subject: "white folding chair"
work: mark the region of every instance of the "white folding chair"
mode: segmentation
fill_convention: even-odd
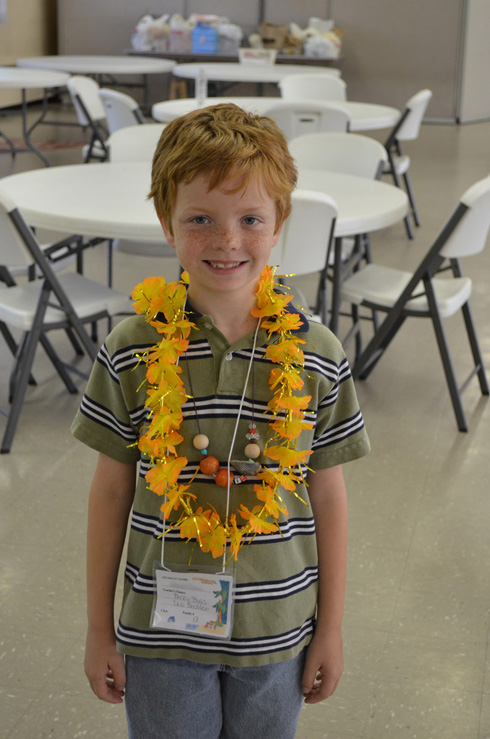
[[[98,94],[103,106],[109,135],[121,128],[138,124],[145,124],[146,120],[136,100],[128,94],[108,88],[99,88]]]
[[[373,179],[378,179],[381,175],[388,158],[384,145],[369,137],[351,133],[314,133],[293,139],[289,144],[289,149],[299,168],[321,169]],[[360,234],[354,239],[336,238],[329,255],[329,260],[323,278],[332,280],[332,306],[330,328],[337,334],[340,303],[340,285],[359,265],[361,261],[371,262],[370,244],[368,234]]]
[[[109,158],[110,162],[143,161],[148,162],[149,167],[151,167],[152,158],[161,134],[165,128],[165,124],[159,123],[148,123],[143,126],[136,124],[118,129],[108,137],[106,144],[109,154]]]
[[[294,101],[293,100],[279,100],[264,110],[263,114],[273,119],[282,130],[288,141],[300,136],[317,132],[347,132],[350,124],[350,116],[346,111],[329,105],[321,101],[307,100]]]
[[[347,87],[345,82],[341,78],[333,76],[330,74],[299,74],[285,76],[278,84],[281,94],[284,99],[302,100],[308,99],[320,101],[326,101],[330,100],[343,101],[347,100]]]
[[[150,172],[152,159],[158,142],[165,125],[161,123],[148,123],[143,126],[135,125],[121,128],[110,135],[106,142],[109,153],[110,162],[143,161],[148,162],[148,168]],[[158,257],[175,257],[175,252],[169,245],[167,254],[160,244],[140,241],[136,242],[116,239],[113,243],[113,248],[117,251],[143,256]]]
[[[277,266],[277,275],[303,275],[319,273],[319,283],[315,307],[311,308],[319,320],[326,324],[327,316],[326,286],[322,276],[326,265],[338,209],[334,200],[323,193],[299,189],[292,193],[292,210],[284,225],[278,242],[271,254],[271,263]],[[305,308],[307,302],[296,287],[291,288],[303,302]],[[285,276],[282,281],[287,282]]]
[[[411,209],[413,220],[416,226],[421,225],[408,173],[410,165],[410,157],[403,154],[401,142],[418,138],[421,126],[425,112],[432,96],[432,90],[425,89],[420,91],[408,100],[400,117],[390,134],[385,144],[388,156],[388,162],[385,168],[385,174],[391,174],[397,187],[402,187],[400,178],[403,178]],[[408,237],[412,239],[414,235],[408,214],[404,219]]]
[[[384,146],[374,139],[359,134],[336,132],[319,132],[300,136],[293,139],[289,142],[289,150],[299,167],[327,170],[374,179],[378,179],[384,170],[384,164],[389,160]]]
[[[365,306],[378,312],[384,312],[386,316],[363,352],[356,359],[353,370],[353,377],[363,379],[367,377],[381,357],[407,317],[429,318],[432,322],[459,430],[467,432],[468,428],[462,404],[461,394],[471,379],[477,374],[482,394],[489,395],[489,388],[469,303],[472,290],[472,280],[463,276],[459,258],[479,253],[484,249],[490,227],[490,176],[467,189],[431,247],[413,273],[376,264],[368,264],[345,281],[342,286],[342,297],[351,304],[353,323],[351,333],[360,331],[359,306]],[[474,367],[466,381],[458,385],[442,319],[455,315],[461,310],[472,355]]]
[[[0,265],[19,264],[22,260],[28,265],[34,261],[42,274],[42,278],[18,285],[12,280],[9,285],[0,289],[0,329],[8,343],[7,335],[11,329],[21,332],[22,337],[15,349],[15,358],[9,386],[10,412],[2,411],[8,418],[1,446],[1,453],[9,453],[19,419],[28,384],[32,377],[31,371],[38,344],[42,346],[70,394],[78,391],[69,374],[69,366],[61,359],[48,338],[47,333],[55,329],[71,330],[91,360],[95,360],[97,347],[85,328],[86,323],[92,324],[101,319],[130,311],[130,302],[128,296],[87,278],[76,272],[68,272],[57,275],[43,253],[34,234],[13,202],[3,193],[0,185]]]
[[[80,126],[90,129],[90,140],[88,145],[83,148],[83,161],[88,162],[92,159],[103,161],[108,158],[105,143],[108,134],[106,126],[105,110],[99,97],[99,84],[91,78],[79,75],[72,75],[66,83]]]

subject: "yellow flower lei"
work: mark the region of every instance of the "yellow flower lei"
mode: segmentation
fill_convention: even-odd
[[[258,305],[250,313],[261,320],[261,326],[267,330],[269,335],[278,334],[278,340],[267,346],[265,356],[275,365],[270,371],[269,384],[274,393],[268,404],[273,416],[270,426],[274,437],[265,444],[264,455],[280,464],[277,472],[263,467],[257,474],[262,483],[253,485],[258,502],[251,510],[241,503],[238,513],[247,523],[237,525],[236,513],[223,521],[215,509],[195,508],[195,495],[188,490],[200,466],[189,483],[181,484],[178,480],[181,471],[188,463],[187,457],[177,455],[176,447],[184,440],[179,431],[183,418],[182,407],[188,398],[180,374],[179,357],[187,350],[189,333],[194,325],[188,318],[185,309],[188,276],[184,273],[181,281],[167,283],[163,277],[149,277],[135,287],[132,296],[136,313],[144,314],[146,321],[162,335],[162,340],[140,356],[147,366],[146,379],[148,386],[145,406],[149,412],[149,424],[138,443],[139,450],[149,456],[151,467],[146,475],[147,487],[159,496],[167,496],[160,509],[167,519],[172,510],[180,510],[178,519],[167,531],[180,526],[180,536],[189,540],[196,538],[202,551],[218,557],[223,555],[229,541],[230,551],[235,559],[247,536],[280,531],[278,519],[281,513],[287,516],[288,512],[279,494],[281,486],[302,500],[295,491],[297,484],[305,482],[300,465],[305,463],[312,450],[297,450],[297,440],[303,430],[312,428],[312,424],[305,421],[306,409],[312,396],[299,396],[292,394],[303,387],[304,354],[299,345],[305,342],[292,334],[302,323],[300,316],[284,310],[293,297],[275,292],[274,271],[268,266],[262,272],[256,296]],[[165,321],[160,320],[159,314],[164,314]]]

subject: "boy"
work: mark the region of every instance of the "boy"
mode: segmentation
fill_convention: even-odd
[[[266,291],[272,251],[288,213],[297,175],[283,135],[271,120],[248,114],[236,106],[225,104],[201,109],[170,123],[163,132],[153,160],[151,193],[164,233],[189,278],[184,314],[167,291],[158,308],[125,320],[114,329],[100,352],[73,428],[74,435],[100,452],[90,494],[88,533],[88,628],[85,669],[94,693],[101,699],[115,704],[125,699],[130,737],[228,738],[245,736],[293,739],[302,702],[315,703],[333,694],[343,670],[341,626],[345,585],[347,510],[341,465],[370,451],[347,362],[339,343],[325,327],[296,316],[292,306],[276,307],[277,292]],[[174,630],[170,616],[167,628],[154,628],[155,560],[172,572],[191,562],[194,569],[221,571],[219,532],[228,531],[225,557],[235,577],[233,633],[225,640]],[[123,605],[116,637],[112,623],[115,585],[131,507],[132,511]],[[165,430],[152,438],[145,404],[149,391],[156,392],[155,414],[163,408]],[[163,338],[179,358],[154,353],[152,387],[145,380],[145,354]],[[170,420],[175,419],[176,447],[166,456],[154,439],[168,439]],[[285,391],[288,381],[306,397],[307,411],[299,410],[298,392]],[[175,506],[165,502],[182,482],[186,483]],[[273,461],[275,430],[286,428]],[[171,390],[159,391],[161,377],[173,376]],[[288,329],[280,335],[269,326],[274,317]],[[300,423],[301,433],[296,438],[284,418]],[[243,474],[230,473],[231,465],[242,471],[244,458],[253,465]],[[180,460],[179,475],[168,481],[173,461]],[[146,301],[149,288],[141,285],[134,295]],[[286,346],[295,357],[270,357]],[[181,388],[180,414],[171,400]],[[234,534],[245,537],[233,551]],[[160,492],[155,482],[162,473],[165,481]],[[295,361],[304,352],[303,372]],[[185,314],[181,334],[173,332]],[[163,594],[163,610],[173,613]],[[288,454],[300,462],[284,462]]]

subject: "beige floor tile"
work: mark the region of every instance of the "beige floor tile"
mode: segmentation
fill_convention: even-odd
[[[378,653],[376,666],[377,674],[387,685],[394,683],[437,690],[480,692],[485,668],[485,655],[481,650],[479,645],[463,645],[442,639],[430,638],[418,635],[413,637],[390,636]]]
[[[43,693],[34,699],[20,720],[9,734],[7,739],[25,739],[29,737],[40,739],[77,739],[86,737],[92,739],[125,739],[127,733],[124,709],[122,705],[113,706],[99,701],[94,697],[86,699],[66,693]]]
[[[365,728],[363,738],[370,739],[473,739],[478,738],[481,700],[480,692],[464,692],[445,689],[432,689],[422,683],[418,686],[411,686],[390,682],[376,687],[376,693],[372,708],[372,713]]]
[[[68,637],[60,631],[55,635],[50,636],[44,635],[40,640],[34,627],[29,633],[11,628],[2,628],[2,637],[0,643],[0,688],[17,691],[24,690],[39,692],[45,687],[50,678],[72,651],[74,646],[73,639]],[[5,618],[1,622],[5,624]]]
[[[38,692],[22,688],[18,689],[10,686],[7,688],[0,688],[0,699],[1,735],[7,737],[23,717],[30,705],[38,697]]]
[[[478,739],[490,739],[490,697],[488,694],[484,694],[482,700],[482,707]]]
[[[392,629],[393,633],[412,637],[417,636],[445,639],[456,644],[468,645],[485,644],[489,625],[488,600],[484,598],[476,599],[463,598],[456,590],[451,594],[437,594],[429,592],[401,590],[399,594],[394,612]]]
[[[322,703],[304,707],[301,715],[296,739],[304,739],[326,737],[330,739],[363,736],[364,727],[369,716],[371,704],[374,693],[374,684],[367,678],[358,678],[345,675],[342,679],[334,695]]]

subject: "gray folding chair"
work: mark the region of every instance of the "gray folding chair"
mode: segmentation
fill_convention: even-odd
[[[92,159],[103,161],[107,160],[108,154],[105,143],[108,133],[106,126],[105,111],[99,96],[99,84],[92,78],[80,75],[72,75],[66,83],[80,125],[84,128],[88,128],[90,132],[90,141],[83,149],[83,162],[88,162]]]
[[[304,135],[319,132],[345,132],[349,130],[350,122],[350,116],[347,111],[335,106],[330,106],[327,102],[311,100],[278,100],[265,110],[262,114],[273,119],[281,129],[288,140]]]
[[[8,271],[7,265],[19,263],[22,259],[28,265],[34,262],[42,275],[40,279],[17,285],[13,279],[4,288],[0,287],[0,326],[5,339],[12,329],[21,333],[21,339],[18,346],[9,344],[15,355],[9,386],[10,412],[2,411],[8,418],[1,446],[0,453],[8,453],[11,447],[29,381],[33,379],[31,372],[37,348],[40,343],[69,392],[74,393],[77,389],[69,373],[70,367],[58,354],[48,338],[48,332],[57,329],[70,329],[90,359],[94,362],[98,349],[85,328],[85,324],[130,311],[130,302],[128,296],[87,278],[76,272],[68,272],[57,275],[42,250],[34,234],[13,202],[3,192],[0,184],[0,266]]]
[[[418,138],[423,118],[428,105],[432,96],[432,90],[425,89],[420,91],[408,100],[403,111],[385,143],[385,147],[388,155],[388,160],[385,170],[385,174],[390,174],[393,178],[395,185],[401,187],[401,177],[403,180],[410,204],[413,220],[416,226],[421,225],[412,188],[408,173],[410,165],[410,157],[402,152],[401,142]],[[405,220],[407,234],[411,240],[414,235],[408,214]]]
[[[490,176],[468,189],[429,250],[413,273],[376,264],[369,264],[355,273],[342,284],[342,297],[352,305],[353,328],[343,343],[347,343],[351,333],[361,331],[359,309],[362,305],[387,315],[364,350],[356,359],[353,369],[354,378],[366,378],[379,360],[407,317],[428,318],[432,321],[441,358],[459,430],[467,432],[468,428],[460,396],[473,377],[477,375],[482,394],[489,395],[489,387],[470,307],[472,280],[463,276],[459,258],[479,253],[484,249],[490,227]],[[461,311],[473,359],[473,369],[463,384],[458,384],[442,320],[455,314]]]
[[[108,131],[110,135],[121,128],[138,124],[145,124],[146,120],[136,100],[128,94],[108,88],[99,88],[98,94],[104,108]]]
[[[279,240],[271,254],[271,264],[277,266],[277,275],[293,275],[298,276],[317,273],[319,281],[315,308],[311,309],[322,323],[327,324],[327,309],[326,286],[323,276],[333,235],[338,209],[334,200],[326,194],[300,189],[292,193],[292,210],[283,227]],[[307,308],[306,300],[300,292],[298,297],[303,303],[303,307]],[[298,296],[298,290],[293,285],[292,290]],[[307,245],[306,249],[299,248],[301,244]],[[283,277],[282,282],[287,282],[287,278]]]

